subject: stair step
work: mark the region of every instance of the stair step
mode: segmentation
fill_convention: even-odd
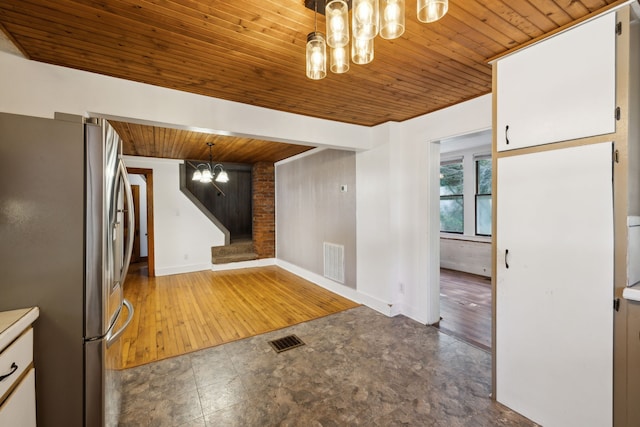
[[[232,254],[220,256],[212,256],[212,264],[225,264],[229,263],[247,261],[259,259],[256,253],[251,252],[242,253]]]
[[[250,253],[254,252],[253,243],[252,241],[242,241],[240,242],[235,242],[229,245],[212,247],[211,250],[212,257],[216,257],[223,256],[246,253]]]

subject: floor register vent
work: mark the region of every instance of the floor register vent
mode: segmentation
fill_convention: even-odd
[[[277,353],[283,352],[306,344],[303,341],[295,335],[290,335],[276,340],[269,341],[269,343],[272,347]]]

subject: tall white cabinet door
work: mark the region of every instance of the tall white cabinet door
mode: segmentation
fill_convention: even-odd
[[[603,16],[497,61],[497,150],[501,151],[615,132],[615,12]]]
[[[497,400],[546,427],[561,426],[604,427],[612,424],[613,348],[613,229],[612,162],[612,143],[597,144],[498,159],[497,178],[498,193],[497,204],[496,376]]]

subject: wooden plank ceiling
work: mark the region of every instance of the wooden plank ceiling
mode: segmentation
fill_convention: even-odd
[[[312,81],[305,77],[305,37],[314,27],[314,12],[305,8],[303,0],[1,0],[0,5],[0,26],[17,47],[30,59],[272,109],[349,123],[370,126],[390,121],[402,121],[489,93],[491,89],[491,69],[488,59],[557,30],[623,0],[449,0],[449,13],[437,23],[423,24],[416,20],[416,0],[406,0],[406,32],[397,40],[375,39],[375,59],[368,65],[352,65],[349,73],[338,75],[330,73],[324,80]],[[161,157],[181,156],[185,151],[173,146],[174,154],[156,153]],[[324,29],[324,16],[318,15],[318,28]],[[146,149],[134,147],[131,152],[142,153]]]
[[[209,151],[208,142],[215,143],[212,148],[213,160],[217,162],[245,163],[268,162],[273,163],[306,151],[314,147],[267,141],[249,138],[228,136],[222,136],[198,132],[168,128],[156,127],[108,120],[123,140],[123,151],[126,155],[179,159],[202,160],[209,160]]]

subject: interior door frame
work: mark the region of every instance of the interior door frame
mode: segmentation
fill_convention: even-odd
[[[127,172],[130,174],[135,174],[144,175],[146,183],[147,221],[147,232],[148,254],[148,273],[149,277],[155,277],[155,256],[154,233],[153,184],[153,169],[129,167],[127,167]]]

